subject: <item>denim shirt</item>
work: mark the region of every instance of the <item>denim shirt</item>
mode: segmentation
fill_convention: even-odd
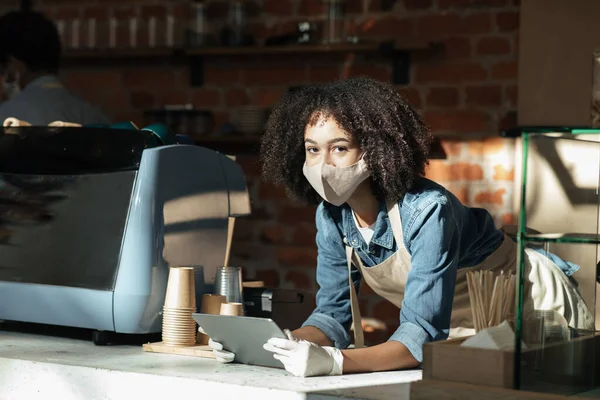
[[[411,256],[411,269],[408,274],[403,302],[399,315],[400,323],[398,328],[389,339],[403,343],[417,361],[422,362],[422,345],[428,342],[446,339],[448,335],[457,274],[457,269],[476,266],[499,247],[504,237],[503,232],[496,227],[490,213],[483,209],[466,207],[451,193],[438,184],[422,177],[398,203],[402,222],[404,244]],[[337,207],[323,201],[316,210],[317,243],[318,251],[316,276],[319,287],[316,297],[316,308],[302,326],[315,326],[325,333],[337,348],[346,348],[350,343],[349,328],[352,322],[349,284],[344,239],[355,250],[366,268],[380,264],[396,252],[397,248],[385,204],[381,204],[370,243],[366,245],[353,220],[352,211],[347,204]],[[358,292],[361,280],[361,273],[353,265],[351,277]],[[569,275],[575,271],[576,265],[558,264]]]

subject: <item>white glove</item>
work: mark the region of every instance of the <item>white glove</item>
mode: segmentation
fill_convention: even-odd
[[[276,338],[272,338],[262,347],[266,350],[274,353],[274,358],[282,362],[286,370],[295,376],[302,377],[329,375],[341,375],[343,370],[343,355],[339,349],[332,347],[323,347],[311,342],[304,340],[295,340]]]
[[[209,338],[208,345],[213,351],[214,355],[216,356],[216,360],[223,363],[230,363],[234,361],[235,357],[234,353],[223,349],[222,343],[216,342]]]
[[[223,345],[221,343],[213,341],[211,338],[209,338],[208,345],[212,350],[216,358],[216,360],[222,363],[229,363],[233,362],[235,358],[235,354],[223,349]],[[200,326],[197,330],[201,333],[206,334]]]

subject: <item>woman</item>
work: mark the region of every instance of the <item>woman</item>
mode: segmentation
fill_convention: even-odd
[[[305,376],[392,370],[417,367],[422,362],[422,346],[428,342],[471,333],[473,325],[465,276],[467,271],[483,269],[497,273],[515,271],[517,244],[496,227],[487,210],[466,207],[453,195],[441,186],[423,177],[432,136],[415,110],[389,85],[366,78],[354,78],[333,83],[311,86],[286,96],[274,110],[268,121],[261,148],[264,178],[285,188],[291,197],[318,205],[316,215],[318,256],[317,263],[317,307],[302,327],[292,332],[288,340],[272,339],[264,346],[294,375]],[[561,312],[572,327],[589,327],[594,321],[568,276],[576,268],[553,257],[561,267],[539,252],[528,249],[527,275],[534,298],[530,307],[552,309]],[[400,325],[387,342],[362,349],[362,333],[356,294],[362,278],[376,292],[400,308]],[[218,343],[210,342],[220,361],[230,361],[234,358]],[[349,328],[354,320],[356,348],[347,349],[350,343]]]

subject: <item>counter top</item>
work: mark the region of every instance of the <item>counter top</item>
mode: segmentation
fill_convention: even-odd
[[[221,364],[211,359],[144,352],[140,346],[125,345],[105,346],[94,346],[91,341],[16,332],[0,331],[0,399],[37,398],[85,399],[89,400],[104,399],[173,399],[180,394],[203,393],[219,393],[219,400],[243,396],[247,399],[360,399],[380,400],[409,398],[410,381],[420,380],[422,376],[421,370],[415,370],[323,377],[295,378],[284,370],[238,364]]]

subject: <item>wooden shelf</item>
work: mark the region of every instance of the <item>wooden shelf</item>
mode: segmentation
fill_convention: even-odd
[[[204,58],[224,56],[229,57],[283,55],[316,55],[354,53],[368,53],[379,54],[391,61],[393,69],[393,83],[398,84],[405,84],[409,83],[410,52],[429,49],[434,45],[428,41],[418,40],[392,40],[381,42],[347,43],[336,45],[321,45],[317,44],[270,46],[221,47],[189,48],[129,48],[125,47],[101,49],[67,49],[63,55],[63,60],[66,65],[93,64],[133,63],[150,60],[163,63],[177,60],[189,63],[191,86],[201,86],[204,82]]]
[[[193,48],[184,51],[191,56],[226,56],[249,55],[312,54],[345,53],[364,53],[394,51],[409,51],[424,50],[430,47],[430,43],[426,41],[390,41],[386,42],[375,42],[351,44],[327,45],[310,44],[302,45],[270,46],[221,47]]]
[[[105,59],[118,60],[146,58],[168,58],[173,56],[178,52],[171,48],[119,48],[97,49],[91,49],[84,48],[80,49],[70,49],[64,52],[63,56],[63,60],[71,61],[82,60],[101,60]]]

